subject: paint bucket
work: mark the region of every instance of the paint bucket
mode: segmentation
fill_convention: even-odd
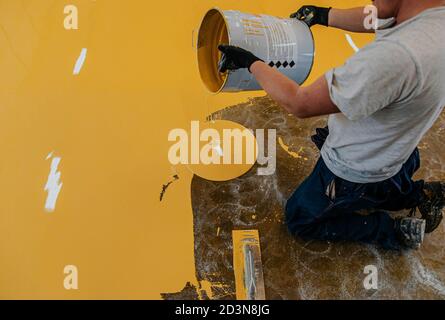
[[[305,23],[296,19],[286,19],[263,15],[254,15],[232,10],[225,11],[214,8],[207,12],[200,26],[197,44],[198,66],[202,81],[209,91],[213,93],[226,92],[253,91],[262,89],[248,69],[241,69],[234,71],[229,71],[222,75],[218,70],[218,63],[221,57],[217,46],[222,43],[237,46],[248,50],[285,75],[300,84],[304,82],[310,74],[314,59],[314,42],[311,30]]]

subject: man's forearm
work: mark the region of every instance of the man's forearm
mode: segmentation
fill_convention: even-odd
[[[288,113],[297,114],[298,110],[293,110],[292,104],[292,100],[296,99],[298,91],[300,87],[297,83],[288,78],[277,70],[269,67],[267,64],[261,61],[256,61],[250,68],[251,71],[260,85],[272,99],[285,109]]]
[[[365,14],[364,7],[357,7],[359,8],[343,9],[336,9],[332,8],[329,13],[329,26],[352,32],[371,33],[375,31],[372,29],[366,29],[364,23],[366,18],[369,14]]]
[[[299,118],[307,118],[317,116],[330,114],[339,112],[338,108],[332,101],[330,95],[329,87],[325,76],[322,76],[309,86],[303,87],[274,68],[271,67],[260,59],[247,50],[238,47],[227,45],[220,45],[219,49],[223,54],[220,64],[220,70],[236,70],[246,68],[253,74],[259,84],[271,98],[288,112]]]

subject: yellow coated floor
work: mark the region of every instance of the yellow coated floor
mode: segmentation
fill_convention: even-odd
[[[194,168],[170,165],[167,156],[171,143],[167,139],[169,131],[175,128],[189,129],[191,120],[204,121],[209,114],[219,109],[244,101],[250,97],[262,96],[265,92],[209,95],[201,82],[196,63],[196,36],[201,19],[210,7],[281,16],[288,16],[306,2],[291,0],[223,0],[157,1],[135,0],[0,0],[0,298],[71,299],[105,298],[159,299],[162,292],[178,292],[188,282],[195,283],[193,221],[190,197],[190,184]],[[354,52],[343,31],[326,29],[318,26],[313,28],[316,45],[316,61],[309,83],[329,68],[341,64]],[[55,208],[51,213],[44,209],[48,194],[45,188],[54,158],[61,158],[57,169],[62,184]],[[66,4],[78,7],[79,30],[65,30],[64,25]],[[64,286],[64,267],[74,265],[78,272],[78,290],[67,290]],[[209,179],[221,173],[227,178],[236,177],[239,168],[223,167],[204,174]],[[362,48],[373,36],[350,34],[356,45]],[[84,63],[78,75],[73,74],[73,69],[83,49],[87,49]],[[367,1],[341,0],[334,4],[339,7],[366,5]],[[172,182],[160,202],[162,185]],[[311,1],[311,4],[332,5],[332,1]]]

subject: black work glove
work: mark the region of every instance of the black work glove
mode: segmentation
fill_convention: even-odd
[[[289,17],[298,19],[306,23],[310,27],[317,24],[325,26],[329,26],[328,21],[329,23],[329,13],[332,8],[331,7],[327,8],[314,6],[304,6],[294,13]]]
[[[241,48],[234,46],[221,44],[218,48],[223,54],[219,63],[219,70],[222,74],[228,70],[235,70],[243,68],[247,68],[250,73],[250,68],[253,63],[257,61],[263,61],[250,52]]]

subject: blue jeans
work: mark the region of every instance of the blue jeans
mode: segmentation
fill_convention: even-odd
[[[399,250],[401,246],[395,231],[395,221],[388,212],[414,208],[422,202],[424,181],[415,182],[411,179],[420,166],[420,158],[418,149],[416,149],[397,175],[387,180],[376,183],[361,184],[350,182],[334,175],[328,168],[321,157],[318,161],[312,173],[296,190],[286,204],[286,222],[291,233],[304,239],[313,239],[329,241],[350,241],[380,244],[383,248]],[[317,135],[312,138],[320,149],[327,135],[323,136]],[[366,215],[359,212],[363,210],[369,211]]]

